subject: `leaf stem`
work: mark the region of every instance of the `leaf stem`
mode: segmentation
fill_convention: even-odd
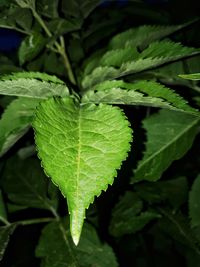
[[[39,218],[27,220],[17,221],[16,223],[20,225],[28,225],[42,223],[50,222],[55,221],[55,218],[49,218],[51,217],[47,218],[49,217],[45,218]]]
[[[61,36],[60,39],[60,44],[56,41],[54,41],[54,44],[57,49],[56,51],[54,48],[54,52],[56,52],[60,54],[63,59],[64,65],[67,71],[68,77],[71,83],[75,85],[76,83],[76,82],[72,69],[70,62],[65,49],[65,44],[63,36]],[[34,8],[31,8],[33,15],[38,22],[44,30],[48,37],[53,37],[52,33],[50,31],[43,20]]]
[[[0,221],[4,223],[6,226],[7,224],[7,226],[11,224],[9,221],[4,218],[0,216]]]

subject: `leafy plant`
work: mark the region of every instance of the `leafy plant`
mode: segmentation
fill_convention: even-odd
[[[152,25],[128,25],[121,28],[121,33],[114,30],[123,17],[132,16],[129,7],[124,6],[121,19],[116,19],[118,1],[113,1],[108,8],[100,1],[81,1],[77,0],[61,1],[10,0],[9,4],[3,3],[1,7],[0,27],[14,30],[23,34],[23,39],[17,52],[17,60],[3,59],[6,67],[1,69],[0,87],[2,114],[0,122],[0,154],[2,158],[0,182],[1,186],[0,197],[0,260],[7,266],[9,251],[9,239],[21,230],[18,226],[33,227],[39,231],[35,253],[34,266],[55,266],[159,266],[160,256],[168,256],[165,251],[170,250],[173,255],[180,254],[189,267],[196,266],[200,256],[199,218],[199,179],[197,166],[200,160],[197,153],[197,162],[187,158],[193,151],[195,142],[199,145],[198,135],[200,123],[200,114],[198,109],[199,87],[199,66],[192,63],[198,61],[200,48],[187,44],[187,39],[180,35],[198,24],[198,20],[194,19],[175,25],[163,25],[157,22]],[[105,21],[105,25],[112,25],[103,38],[101,34],[101,27],[98,23],[98,15],[103,13],[109,8],[112,23]],[[153,10],[146,11],[146,6],[139,1],[130,1],[129,6],[138,8],[138,17],[142,9],[147,18],[153,14]],[[132,265],[127,265],[123,257],[125,250],[121,248],[127,238],[130,251],[128,257],[135,255]],[[151,237],[154,250],[159,252],[149,264],[148,241]],[[178,74],[175,70],[180,65],[183,66]],[[197,176],[192,186],[189,178],[193,179]],[[194,254],[197,261],[190,262]],[[41,222],[46,224],[41,232]],[[178,164],[185,164],[184,168],[180,168]],[[190,64],[192,73],[188,74]],[[89,46],[87,40],[93,40]],[[34,131],[34,141],[32,132],[31,127]]]

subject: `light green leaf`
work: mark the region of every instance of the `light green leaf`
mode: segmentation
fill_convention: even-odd
[[[17,225],[12,224],[12,225],[1,227],[0,228],[0,261],[2,260],[3,256],[9,241],[10,237],[10,236],[13,232],[16,226]]]
[[[100,195],[102,190],[106,190],[108,185],[113,183],[113,179],[117,174],[116,170],[120,168],[121,163],[127,156],[127,152],[130,148],[131,134],[131,130],[127,121],[122,111],[118,108],[101,104],[97,106],[93,104],[81,104],[74,102],[72,98],[66,98],[62,99],[50,99],[41,103],[36,113],[36,118],[33,124],[35,131],[35,136],[39,157],[46,172],[59,187],[62,193],[67,199],[70,216],[72,237],[76,245],[79,240],[83,223],[85,216],[85,210],[94,199],[94,197]]]
[[[57,188],[49,183],[48,182],[47,178],[46,178],[38,160],[33,158],[23,160],[16,156],[9,159],[6,164],[2,179],[3,188],[11,202],[19,206],[22,206],[23,210],[25,206],[28,207],[37,208],[50,210],[54,214],[57,207]],[[51,189],[51,191],[48,190]]]
[[[48,75],[47,73],[35,72],[18,72],[7,75],[4,75],[0,77],[2,81],[13,80],[17,80],[21,78],[28,79],[35,79],[41,81],[50,82],[58,84],[64,84],[64,82],[54,75]]]
[[[39,99],[45,99],[49,97],[56,96],[61,96],[63,97],[68,95],[69,93],[68,89],[66,85],[60,83],[48,82],[44,81],[40,81],[36,79],[26,78],[20,78],[21,74],[20,74],[18,79],[15,75],[10,77],[10,80],[7,80],[5,77],[4,80],[0,80],[0,94],[5,95],[19,96],[23,97]],[[43,76],[45,80],[47,76]],[[53,76],[52,80],[55,80],[54,76]]]
[[[45,46],[46,41],[45,40],[43,36],[39,33],[38,32],[34,32],[33,34],[26,37],[25,38],[21,43],[19,50],[19,59],[20,65],[23,65],[25,62],[30,61],[36,57],[42,50]]]
[[[82,234],[79,245],[75,247],[72,242],[68,231],[66,231],[66,224],[61,223],[57,222],[53,222],[44,227],[42,234],[40,238],[39,243],[36,249],[36,256],[42,259],[42,266],[47,267],[84,267],[94,266],[97,267],[117,267],[118,265],[116,261],[115,256],[112,249],[109,245],[105,243],[101,243],[95,230],[91,225],[87,224],[84,225]]]
[[[192,186],[192,188],[189,195],[189,214],[191,221],[191,226],[194,227],[200,226],[200,174],[195,180]]]
[[[0,122],[0,156],[1,156],[9,150],[23,135],[27,132],[31,125],[33,118],[36,106],[39,104],[39,101],[35,99],[24,98],[20,98],[11,102],[11,104],[7,107],[2,116]]]
[[[132,234],[140,230],[153,219],[160,218],[160,216],[157,212],[153,211],[147,211],[141,212],[143,207],[143,203],[142,202],[135,193],[130,192],[126,192],[125,194],[117,204],[114,208],[112,213],[112,217],[109,229],[111,234],[116,237],[119,237],[126,234]]]
[[[190,113],[198,116],[199,115],[197,110],[189,106],[186,101],[172,90],[160,84],[153,81],[141,81],[134,83],[127,83],[121,80],[115,80],[111,81],[107,81],[99,84],[92,88],[94,91],[90,90],[83,95],[82,102],[87,103],[99,103],[129,105],[142,105],[147,106],[158,107],[181,111]]]
[[[198,80],[196,81],[200,80],[200,73],[195,73],[191,74],[183,74],[178,76],[185,79],[194,80]]]
[[[122,48],[129,46],[142,47],[140,46],[145,47],[151,43],[155,41],[163,38],[185,27],[186,26],[191,23],[191,22],[180,25],[165,26],[157,25],[145,25],[130,29],[124,32],[118,34],[112,38],[109,44],[109,48],[113,49],[117,49]]]
[[[134,172],[134,176],[131,182],[137,182],[143,180],[155,181],[159,179],[164,171],[168,168],[173,161],[179,159],[188,151],[192,144],[195,137],[199,130],[199,126],[200,120],[190,115],[177,112],[173,112],[166,110],[162,110],[157,114],[155,114],[143,120],[143,125],[147,136],[146,149],[143,156],[142,160],[138,164],[137,168]]]

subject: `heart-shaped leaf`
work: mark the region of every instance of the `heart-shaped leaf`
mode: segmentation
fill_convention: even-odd
[[[85,210],[94,199],[94,197],[100,195],[102,190],[106,190],[108,184],[112,184],[114,178],[117,174],[116,170],[120,168],[121,162],[125,159],[130,148],[130,142],[132,138],[132,133],[127,120],[123,113],[118,107],[114,107],[103,104],[97,106],[93,104],[81,104],[69,97],[62,99],[60,98],[50,99],[41,103],[37,110],[35,120],[33,125],[35,130],[36,136],[35,138],[39,156],[42,160],[42,164],[46,172],[59,187],[64,196],[67,198],[69,212],[71,216],[70,221],[71,232],[75,245],[79,240],[83,223],[85,216]]]

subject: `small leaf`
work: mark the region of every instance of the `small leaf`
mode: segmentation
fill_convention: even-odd
[[[12,225],[1,227],[0,228],[0,261],[2,260],[3,256],[9,241],[10,237],[10,236],[13,232],[16,226],[17,225],[12,224]]]
[[[51,195],[48,190],[49,186],[48,181],[43,172],[38,160],[33,158],[22,160],[18,157],[11,157],[7,162],[5,168],[2,179],[3,188],[11,202],[19,206],[19,204],[22,208],[27,207],[37,208],[50,210],[53,214],[57,207],[57,202],[56,187],[54,186],[51,190]]]
[[[143,157],[141,161],[139,161],[138,166],[134,172],[134,176],[131,182],[135,182],[143,180],[155,181],[159,179],[164,171],[168,168],[173,161],[179,159],[189,150],[198,131],[200,120],[190,115],[176,112],[172,112],[167,110],[161,110],[158,114],[154,114],[147,118],[143,121],[143,125],[147,135],[146,149]]]
[[[35,138],[39,156],[42,160],[42,164],[46,172],[59,187],[64,196],[67,198],[71,224],[70,225],[73,239],[76,245],[79,240],[83,223],[85,216],[85,210],[93,201],[95,196],[99,196],[102,190],[106,190],[108,185],[113,183],[113,179],[117,174],[116,170],[120,168],[121,162],[125,159],[130,148],[131,134],[131,130],[127,121],[122,111],[118,108],[101,104],[98,106],[91,104],[81,104],[74,102],[72,98],[66,98],[62,99],[50,99],[41,103],[36,113],[36,117],[33,124],[35,131]]]
[[[189,214],[191,221],[191,227],[195,227],[200,226],[200,174],[195,180],[192,186],[192,188],[189,195]]]
[[[195,80],[197,81],[200,80],[200,73],[195,73],[191,74],[183,74],[178,76],[182,78],[184,79]]]
[[[45,42],[46,42],[43,36],[39,33],[36,33],[36,32],[31,35],[26,37],[25,38],[22,42],[19,49],[19,59],[20,65],[23,65],[25,62],[30,61],[36,57],[42,50],[45,46]]]
[[[36,106],[39,104],[39,101],[35,99],[24,98],[20,98],[11,102],[11,103],[5,110],[1,118],[0,123],[0,156],[1,156],[7,152],[30,128],[33,118]]]
[[[99,239],[95,230],[91,225],[87,224],[84,225],[82,234],[79,245],[75,247],[72,242],[68,231],[64,230],[66,227],[66,222],[64,226],[62,222],[53,222],[44,227],[42,234],[40,238],[39,243],[36,249],[36,256],[42,259],[43,266],[46,267],[61,267],[59,266],[66,267],[86,267],[90,266],[101,267],[117,267],[118,265],[116,261],[114,253],[111,247],[107,243],[102,244]]]
[[[142,202],[135,193],[130,192],[126,192],[125,194],[117,204],[114,208],[112,213],[112,217],[109,229],[111,234],[116,237],[119,237],[126,234],[132,234],[140,230],[153,219],[160,218],[160,216],[157,212],[153,211],[147,211],[141,212],[143,207],[143,203]]]

